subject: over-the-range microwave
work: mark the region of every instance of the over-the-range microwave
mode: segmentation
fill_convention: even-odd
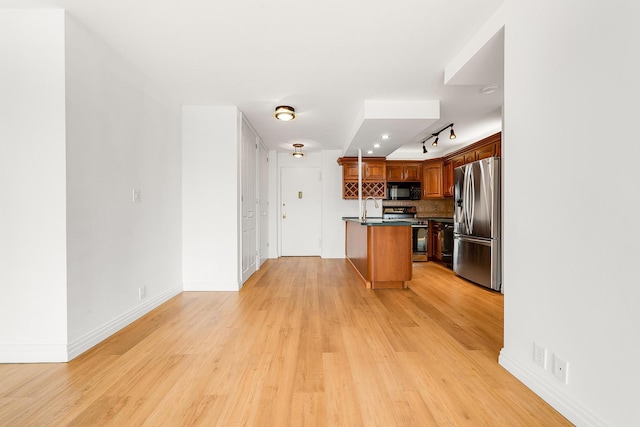
[[[420,182],[388,182],[387,185],[387,200],[421,200],[421,186]]]

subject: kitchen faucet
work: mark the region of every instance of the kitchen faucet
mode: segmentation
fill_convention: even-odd
[[[363,202],[363,211],[361,220],[364,222],[365,220],[366,222],[367,212],[367,208],[366,210],[367,202],[370,199],[374,201],[374,204],[375,208],[379,208],[379,206],[375,198],[371,196],[368,196]]]

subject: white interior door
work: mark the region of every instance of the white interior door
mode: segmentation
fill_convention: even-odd
[[[258,159],[258,166],[259,172],[258,177],[258,186],[259,194],[258,198],[259,210],[259,254],[258,267],[264,263],[268,257],[269,244],[268,241],[268,212],[269,208],[268,201],[268,150],[261,144],[259,144]]]
[[[242,195],[241,199],[242,207],[242,256],[241,279],[243,284],[256,270],[257,246],[257,231],[256,227],[257,219],[256,211],[257,207],[256,190],[257,183],[256,176],[256,161],[257,137],[250,127],[243,120],[242,125],[242,145],[241,149],[242,169]]]
[[[280,208],[281,224],[281,256],[321,256],[321,184],[319,168],[281,168],[281,204]]]

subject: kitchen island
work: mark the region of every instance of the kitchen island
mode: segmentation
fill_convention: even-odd
[[[412,231],[410,222],[398,220],[384,220],[380,218],[373,218],[363,221],[355,217],[343,217],[346,228],[346,240],[345,245],[346,257],[358,274],[366,287],[372,289],[405,288],[412,277]]]

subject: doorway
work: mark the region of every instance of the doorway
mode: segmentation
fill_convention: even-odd
[[[280,208],[281,228],[281,256],[321,256],[321,189],[320,168],[310,167],[312,168],[281,168],[281,204]]]

